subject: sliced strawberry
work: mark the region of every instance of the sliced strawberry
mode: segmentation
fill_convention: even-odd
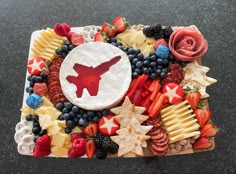
[[[161,45],[166,46],[168,46],[167,42],[162,38],[160,39],[158,39],[154,45],[154,47],[153,45],[154,49],[158,49],[156,48]]]
[[[71,142],[72,142],[76,139],[81,138],[85,138],[84,134],[76,132],[70,134]]]
[[[205,108],[203,109],[197,109],[193,112],[195,113],[197,119],[200,126],[201,127],[202,127],[210,120],[211,116],[211,110],[210,112],[209,108]]]
[[[73,33],[71,37],[71,41],[73,45],[77,46],[80,45],[84,43],[84,40],[83,35],[75,33]]]
[[[206,137],[210,138],[211,137],[215,137],[217,135],[218,131],[216,127],[212,124],[206,124],[201,130],[201,137]]]
[[[162,92],[162,93],[168,97],[168,100],[170,104],[176,104],[178,103],[183,99],[184,95],[182,87],[179,84],[175,83],[168,83],[163,87]]]
[[[212,145],[212,143],[208,138],[202,137],[200,138],[193,144],[193,148],[194,150],[205,149],[210,148]]]
[[[117,27],[115,29],[116,33],[118,33],[122,32],[127,28],[128,24],[126,20],[120,16],[119,16],[115,18],[113,22],[113,26]]]
[[[107,115],[109,116],[105,116],[99,119],[98,128],[99,126],[99,131],[105,135],[111,136],[109,135],[114,135],[119,128],[120,126],[119,124],[115,119],[112,114]]]
[[[195,108],[196,110],[199,103],[201,96],[200,92],[197,90],[200,90],[196,87],[192,87],[194,88],[192,90],[190,87],[186,87],[188,88],[184,89],[184,93],[186,93],[184,97],[188,102],[191,106],[191,108],[195,110]]]
[[[94,36],[94,41],[97,42],[107,42],[106,39],[105,35],[101,32],[97,32]]]
[[[92,158],[94,156],[95,150],[96,148],[93,140],[88,140],[86,146],[86,154],[88,158]]]
[[[98,127],[97,123],[90,123],[89,125],[83,128],[83,132],[86,136],[87,135],[91,137],[95,135],[98,131]]]

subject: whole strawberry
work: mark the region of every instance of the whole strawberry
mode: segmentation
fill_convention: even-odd
[[[188,102],[191,106],[191,107],[193,110],[197,109],[197,107],[199,103],[201,96],[200,92],[199,91],[199,87],[198,89],[195,85],[193,88],[187,87],[188,88],[184,89],[185,95],[184,97]]]
[[[209,108],[198,108],[200,109],[196,109],[194,112],[194,115],[195,113],[197,119],[200,126],[201,127],[202,127],[210,120],[211,116],[211,112]]]

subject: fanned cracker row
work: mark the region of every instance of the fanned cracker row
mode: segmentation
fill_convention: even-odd
[[[35,57],[41,57],[47,60],[51,61],[56,57],[55,50],[59,48],[63,45],[64,40],[66,40],[66,38],[64,37],[62,37],[56,34],[53,29],[47,28],[46,30],[42,30],[40,34],[37,39],[33,42],[33,46],[31,50],[32,52],[32,56]]]
[[[200,127],[196,118],[194,113],[193,115],[193,111],[187,101],[184,101],[180,103],[175,105],[172,105],[166,108],[161,111],[161,117],[164,128],[167,132],[169,137],[169,142],[170,144],[187,138],[196,136],[200,134],[199,127],[200,129]]]

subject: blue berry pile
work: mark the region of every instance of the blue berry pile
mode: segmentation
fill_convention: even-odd
[[[58,120],[65,120],[66,122],[66,126],[65,131],[68,135],[76,126],[84,127],[86,126],[91,122],[98,122],[101,117],[109,114],[109,110],[105,109],[100,111],[92,111],[83,109],[78,107],[79,106],[74,105],[70,102],[63,102],[65,103],[60,103],[56,104],[56,108],[63,113],[58,117]]]
[[[48,76],[44,74],[42,74],[39,76],[31,75],[27,77],[28,82],[29,80],[29,85],[30,86],[26,87],[26,92],[30,94],[30,96],[33,92],[33,88],[35,83],[42,83],[45,82],[46,84],[48,79],[47,78]]]
[[[61,57],[64,58],[66,57],[73,48],[75,48],[75,47],[70,41],[66,40],[66,42],[65,40],[62,47],[55,50],[56,54]]]

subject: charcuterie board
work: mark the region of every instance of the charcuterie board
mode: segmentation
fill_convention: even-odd
[[[206,87],[216,82],[216,80],[205,75],[211,69],[201,65],[201,59],[206,52],[209,44],[196,26],[176,27],[163,26],[156,24],[144,26],[140,24],[129,26],[127,21],[121,17],[116,17],[112,24],[105,23],[101,26],[71,27],[65,23],[55,25],[54,29],[49,28],[33,32],[31,37],[25,84],[25,89],[20,121],[16,126],[15,140],[17,144],[18,153],[24,155],[77,158],[82,157],[103,159],[109,157],[163,156],[185,154],[212,150],[215,146],[214,138],[219,131],[211,121],[211,112],[208,107]]]

